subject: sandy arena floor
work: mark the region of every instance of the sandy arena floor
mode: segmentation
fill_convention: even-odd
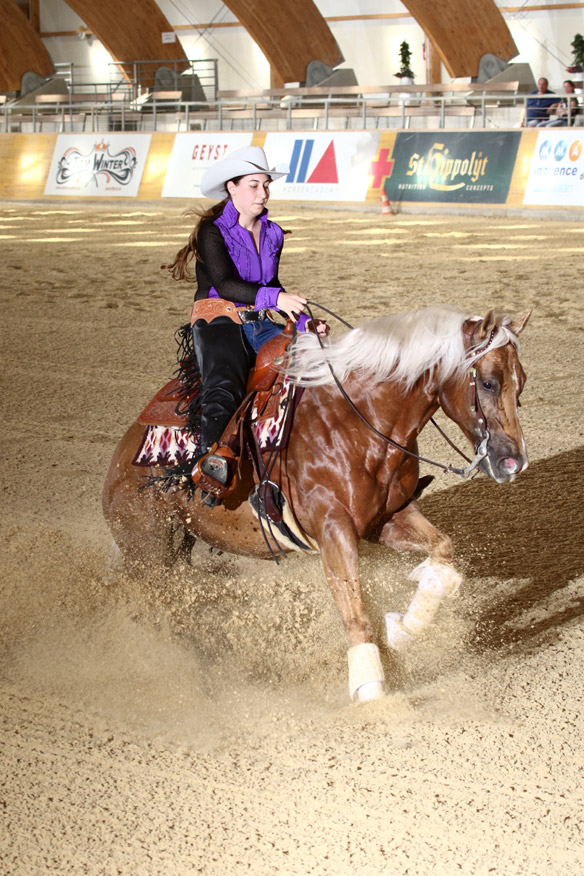
[[[528,377],[521,413],[532,465],[512,486],[439,475],[422,503],[429,518],[454,537],[466,579],[461,597],[441,608],[436,627],[405,659],[386,699],[363,707],[348,704],[344,633],[316,558],[292,557],[277,567],[194,548],[192,569],[179,568],[167,582],[148,575],[138,586],[103,583],[111,541],[101,514],[100,491],[109,458],[122,433],[174,368],[174,330],[187,319],[193,290],[160,272],[191,230],[180,205],[179,204],[0,203],[2,330],[3,509],[0,608],[0,872],[6,876],[244,876],[456,876],[583,876],[584,853],[582,830],[584,707],[582,408],[584,226],[577,222],[315,211],[274,202],[271,215],[294,232],[287,240],[280,273],[286,286],[332,308],[354,324],[369,316],[447,301],[481,314],[492,306],[515,316],[534,308],[520,351]],[[366,545],[362,552],[363,585],[374,617],[406,607],[413,585],[405,580],[416,560]],[[452,452],[427,430],[421,451],[452,463]]]

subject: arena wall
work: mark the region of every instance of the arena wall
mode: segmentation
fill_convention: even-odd
[[[251,143],[265,146],[271,162],[289,164],[290,174],[273,185],[272,198],[332,206],[349,205],[380,209],[387,196],[386,211],[502,212],[543,210],[576,218],[584,213],[584,129],[555,129],[496,131],[453,131],[241,132],[144,133],[57,134],[0,134],[0,199],[91,198],[118,197],[153,201],[164,198],[191,199],[200,197],[198,185],[206,166],[239,146]]]

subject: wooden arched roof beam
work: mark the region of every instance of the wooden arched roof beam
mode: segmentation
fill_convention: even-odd
[[[117,0],[65,0],[83,21],[87,27],[101,42],[115,61],[188,61],[187,57],[179,41],[171,43],[162,43],[162,32],[172,32],[172,27],[154,0],[126,0],[122,3]],[[130,71],[122,70],[126,75]]]
[[[271,0],[225,0],[225,3],[259,46],[277,77],[283,82],[305,82],[308,62],[317,60],[332,68],[343,62],[344,58],[328,25],[312,0],[298,0],[276,3]]]
[[[450,76],[455,77],[472,77],[478,75],[479,65],[482,55],[491,54],[503,61],[508,61],[517,55],[518,51],[505,21],[494,0],[431,0],[401,0],[424,31],[429,36]]]
[[[54,66],[49,54],[39,34],[35,31],[26,17],[13,0],[0,0],[0,20],[2,24],[0,31],[0,92],[20,92],[22,77],[26,72],[33,72],[42,77],[50,76],[54,71]]]

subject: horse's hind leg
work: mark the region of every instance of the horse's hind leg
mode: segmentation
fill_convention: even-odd
[[[178,561],[182,561],[189,565],[192,565],[191,557],[191,553],[196,541],[196,537],[189,532],[183,527],[181,540],[176,550],[176,556]]]
[[[451,540],[430,523],[422,514],[417,503],[413,501],[394,515],[383,528],[379,542],[396,550],[428,552],[428,558],[414,569],[409,577],[419,583],[416,592],[405,614],[401,616],[395,613],[386,614],[387,637],[390,647],[399,650],[408,644],[431,624],[443,598],[456,595],[462,578],[453,565],[453,548]]]
[[[120,562],[117,567],[134,576],[140,576],[147,570],[155,570],[164,571],[170,569],[179,561],[190,563],[190,554],[195,542],[195,537],[185,530],[181,523],[164,515],[144,515],[138,518],[126,516],[122,519],[109,521],[119,553]]]
[[[126,481],[107,483],[103,496],[103,511],[119,553],[117,569],[138,577],[147,569],[165,570],[170,568],[180,559],[188,561],[195,538],[186,531],[175,513],[167,494],[159,493],[154,486],[140,492],[140,482],[127,476]]]

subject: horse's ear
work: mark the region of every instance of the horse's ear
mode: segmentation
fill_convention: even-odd
[[[483,319],[481,324],[477,327],[475,335],[478,340],[486,338],[496,326],[496,322],[495,309],[490,309]]]
[[[525,314],[517,319],[512,321],[508,324],[508,328],[517,336],[522,332],[526,325],[531,315],[532,311],[530,310]]]

